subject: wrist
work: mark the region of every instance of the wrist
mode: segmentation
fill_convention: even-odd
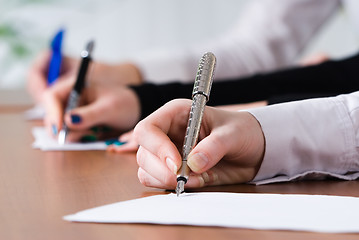
[[[124,75],[124,78],[122,82],[127,85],[139,85],[143,83],[143,77],[141,72],[138,67],[134,64],[130,63],[124,63],[120,65],[119,65],[117,70],[119,75],[122,74]]]
[[[117,105],[117,109],[119,109],[119,111],[114,110],[116,111],[113,112],[117,112],[116,117],[114,120],[114,124],[116,124],[120,130],[127,131],[133,129],[139,121],[140,120],[141,110],[140,101],[135,92],[131,89],[126,87],[122,87],[122,89],[120,93],[121,97],[117,98],[115,106]]]
[[[140,120],[141,114],[141,105],[140,100],[137,95],[132,89],[128,88],[128,93],[130,101],[129,107],[130,111],[129,112],[131,113],[129,117],[129,122],[132,123],[132,126],[130,126],[130,129],[133,129]]]
[[[248,182],[254,179],[258,172],[262,163],[264,157],[265,149],[265,137],[260,124],[258,121],[251,113],[243,111],[237,113],[242,115],[241,119],[244,121],[238,121],[239,125],[235,132],[241,134],[237,134],[239,143],[242,143],[243,149],[240,149],[243,151],[241,159],[243,159],[244,167],[248,169],[247,175],[245,181]],[[237,146],[232,146],[238,148],[238,144]]]
[[[101,85],[115,85],[120,84],[127,85],[131,84],[132,85],[140,85],[143,81],[142,76],[140,70],[133,64],[129,63],[125,63],[117,65],[113,65],[97,62],[93,62],[93,66],[89,76],[89,81],[92,83],[101,83]]]

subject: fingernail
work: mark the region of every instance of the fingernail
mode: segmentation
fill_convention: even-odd
[[[210,178],[207,172],[203,172],[201,175],[204,181],[204,183],[208,183],[210,180]]]
[[[199,183],[199,187],[203,187],[205,185],[205,181],[203,177],[202,176],[198,176]]]
[[[98,133],[99,131],[99,127],[95,126],[97,127],[92,127],[90,130],[95,133]]]
[[[111,132],[112,130],[112,128],[105,126],[94,126],[96,127],[92,127],[91,130],[92,131],[95,133],[101,133],[99,132],[104,133]]]
[[[107,146],[114,144],[112,145],[120,146],[126,144],[127,142],[118,141],[117,139],[110,139],[105,141],[106,145],[109,145]]]
[[[97,137],[93,135],[87,135],[83,136],[80,140],[80,142],[85,143],[93,142],[97,141]]]
[[[218,175],[214,172],[213,171],[209,171],[207,172],[203,172],[201,175],[201,176],[203,179],[205,184],[211,184],[216,183],[218,179]]]
[[[125,142],[117,141],[113,143],[114,145],[119,146],[126,144],[128,142]]]
[[[219,174],[213,173],[212,174],[212,181],[213,183],[217,182],[219,178],[218,175]]]
[[[208,163],[209,161],[205,154],[201,153],[197,153],[193,155],[190,155],[187,161],[187,163],[189,167],[192,171],[197,172],[201,171]]]
[[[109,146],[110,145],[111,145],[118,140],[115,138],[112,139],[109,139],[105,141],[105,144]]]
[[[166,159],[166,163],[169,169],[176,175],[178,170],[177,167],[173,161],[173,160],[168,157]]]
[[[82,120],[80,116],[75,114],[72,114],[71,117],[71,121],[73,124],[77,124],[81,122]]]
[[[58,132],[57,128],[55,124],[51,124],[53,125],[51,126],[53,135],[55,135],[55,137],[58,133]]]
[[[102,129],[103,132],[109,132],[113,131],[113,128],[107,126],[103,126]]]

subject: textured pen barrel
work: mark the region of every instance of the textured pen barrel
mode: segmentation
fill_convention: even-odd
[[[192,94],[192,98],[197,94],[201,94],[205,96],[206,96],[208,102],[212,83],[216,62],[216,58],[214,54],[210,52],[208,52],[204,54],[199,63],[193,90]]]
[[[205,105],[209,98],[214,72],[216,61],[216,59],[213,53],[208,52],[204,54],[200,61],[196,76],[195,82],[192,94],[192,98],[193,100],[189,116],[189,118],[184,141],[182,159],[182,165],[178,172],[178,179],[182,178],[188,179],[190,171],[187,165],[187,159],[190,152],[191,152],[197,141],[199,133]]]

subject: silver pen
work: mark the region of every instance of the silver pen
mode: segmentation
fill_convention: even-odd
[[[67,104],[65,111],[65,113],[77,107],[78,106],[81,93],[85,85],[86,76],[88,68],[92,59],[91,56],[94,46],[94,41],[92,40],[87,43],[85,50],[84,49],[81,53],[81,57],[82,59],[77,78],[74,86],[73,89],[70,94],[68,99]],[[67,134],[68,133],[68,129],[67,125],[63,122],[63,126],[58,136],[58,143],[63,145],[65,143]]]
[[[184,141],[182,157],[182,164],[178,172],[177,179],[177,183],[176,192],[177,196],[184,192],[184,186],[187,182],[189,177],[190,170],[187,164],[187,159],[189,154],[194,147],[197,141],[199,133],[204,110],[206,103],[209,99],[210,92],[213,79],[214,71],[216,63],[216,58],[214,54],[210,52],[206,52],[200,60],[196,76],[193,90],[192,95],[192,103],[189,115],[189,118]]]

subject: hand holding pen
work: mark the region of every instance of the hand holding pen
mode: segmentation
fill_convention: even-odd
[[[138,175],[140,182],[146,186],[167,189],[175,189],[182,178],[188,178],[187,183],[183,180],[186,188],[197,188],[206,186],[241,183],[252,180],[260,167],[264,152],[264,136],[258,121],[248,112],[237,112],[227,111],[211,107],[205,107],[202,118],[201,128],[198,134],[198,141],[187,157],[187,164],[183,164],[182,152],[185,136],[192,136],[187,132],[189,115],[193,101],[185,99],[178,99],[169,102],[137,124],[134,131],[135,139],[140,146],[137,153]],[[182,188],[177,190],[181,192]]]
[[[94,41],[89,41],[86,46],[86,47],[81,53],[81,63],[76,81],[72,91],[70,93],[65,111],[65,113],[77,107],[79,104],[81,94],[85,86],[86,76],[91,60],[91,56],[94,46]],[[58,140],[59,144],[63,144],[66,142],[66,138],[69,130],[65,123],[64,123],[60,132],[59,133]]]
[[[137,95],[129,88],[120,84],[109,84],[106,74],[98,81],[93,81],[93,75],[98,66],[97,64],[91,67],[91,71],[83,71],[90,66],[90,58],[89,51],[84,51],[81,58],[80,68],[77,68],[78,73],[77,78],[71,77],[63,81],[59,81],[45,91],[43,104],[46,110],[45,125],[50,135],[60,139],[61,143],[65,141],[69,142],[86,141],[94,141],[98,139],[106,139],[110,137],[116,137],[120,134],[133,128],[138,121],[140,116],[140,104]],[[90,83],[83,89],[86,76]],[[60,135],[57,129],[62,129]],[[81,94],[81,101],[79,104],[79,97]],[[109,132],[109,127],[113,130]]]
[[[43,96],[46,90],[51,86],[51,87],[55,85],[54,83],[64,81],[70,79],[74,75],[78,68],[78,60],[63,55],[63,51],[64,39],[65,31],[61,28],[55,35],[50,44],[50,48],[40,53],[36,58],[29,69],[27,76],[27,88],[29,92],[33,98],[37,103],[43,103]]]
[[[27,88],[29,93],[36,102],[42,104],[43,102],[43,96],[50,86],[55,86],[54,81],[57,83],[64,81],[72,81],[72,78],[76,76],[80,62],[78,58],[74,58],[63,54],[64,30],[60,29],[55,35],[50,44],[51,49],[47,49],[39,54],[31,65],[27,74]],[[106,79],[106,85],[116,85],[121,84],[125,85],[142,83],[143,80],[139,68],[131,63],[111,64],[96,62],[96,69],[92,71],[91,78],[93,82],[103,83],[103,79]]]

